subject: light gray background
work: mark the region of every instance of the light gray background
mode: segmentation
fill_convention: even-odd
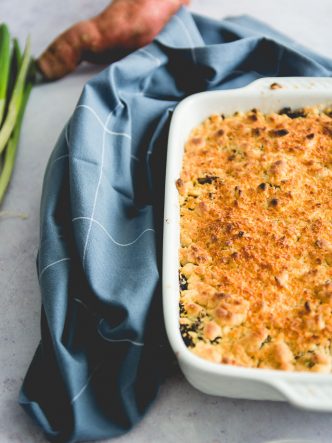
[[[15,442],[33,443],[46,441],[41,433],[17,405],[17,394],[27,368],[39,340],[40,297],[35,268],[39,226],[38,215],[43,173],[46,163],[57,137],[73,109],[84,84],[99,69],[86,67],[58,82],[37,87],[32,92],[24,122],[16,170],[3,210],[27,215],[27,219],[2,216],[0,222],[0,443]],[[322,443],[330,443],[332,439],[332,415],[304,412],[293,408],[284,403],[253,402],[210,397],[202,394],[189,386],[182,376],[178,375],[168,381],[161,389],[160,395],[143,421],[130,433],[113,441],[117,443],[175,442],[210,443],[258,443],[279,438],[306,438]],[[248,13],[267,22],[297,40],[323,54],[332,57],[332,0],[232,0],[192,0],[191,10],[218,18],[228,15]],[[8,23],[13,33],[23,42],[27,34],[31,33],[33,53],[37,55],[58,33],[75,21],[96,14],[107,4],[109,0],[0,0],[0,20]]]

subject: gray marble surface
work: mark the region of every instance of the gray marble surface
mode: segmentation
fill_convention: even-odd
[[[39,339],[40,296],[35,269],[35,263],[38,241],[38,215],[43,173],[49,155],[58,135],[73,109],[84,84],[99,69],[85,66],[74,74],[58,82],[37,87],[33,90],[25,117],[15,175],[3,209],[14,214],[0,219],[0,313],[0,443],[27,443],[46,442],[42,434],[18,406],[17,401],[18,391]],[[163,385],[158,398],[143,421],[130,433],[113,441],[120,443],[170,442],[215,443],[261,443],[265,441],[283,438],[305,438],[321,443],[330,443],[332,439],[332,415],[299,411],[284,403],[259,402],[210,397],[197,392],[178,374]],[[332,57],[331,28],[332,4],[331,0],[239,0],[231,2],[220,0],[192,0],[191,10],[218,18],[223,16],[247,13],[265,21],[297,40],[323,54]],[[107,4],[109,0],[0,0],[0,20],[8,23],[12,31],[23,42],[29,32],[32,37],[33,54],[38,55],[54,36],[75,21],[95,14]],[[23,214],[28,217],[24,220],[15,215]]]

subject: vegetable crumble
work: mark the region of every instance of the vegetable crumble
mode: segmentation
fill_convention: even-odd
[[[256,368],[268,368],[293,371],[332,372],[332,366],[332,156],[332,113],[330,109],[313,107],[294,110],[285,107],[278,113],[264,114],[257,110],[226,116],[214,114],[193,130],[186,144],[181,175],[176,184],[179,192],[181,221],[180,256],[180,328],[184,342],[194,354],[214,362]]]

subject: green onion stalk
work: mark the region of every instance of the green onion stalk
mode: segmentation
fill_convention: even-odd
[[[0,154],[1,158],[0,179],[0,205],[2,202],[13,172],[23,118],[29,95],[33,85],[33,74],[34,64],[31,57],[30,48],[30,38],[27,39],[23,54],[22,55],[17,39],[11,39],[8,28],[5,24],[1,24],[0,27]]]
[[[4,23],[0,27],[0,125],[3,119],[6,103],[6,99],[7,91],[10,69],[10,62],[11,58],[10,47],[11,43],[10,40],[10,36],[8,28]]]

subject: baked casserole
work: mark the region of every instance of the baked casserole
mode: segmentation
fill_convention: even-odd
[[[180,202],[180,328],[184,342],[192,352],[201,357],[214,362],[256,368],[267,368],[296,371],[331,372],[332,368],[332,147],[332,112],[328,109],[311,107],[295,110],[286,107],[278,113],[263,114],[258,110],[226,116],[214,114],[193,130],[186,144],[181,175],[177,182]]]

